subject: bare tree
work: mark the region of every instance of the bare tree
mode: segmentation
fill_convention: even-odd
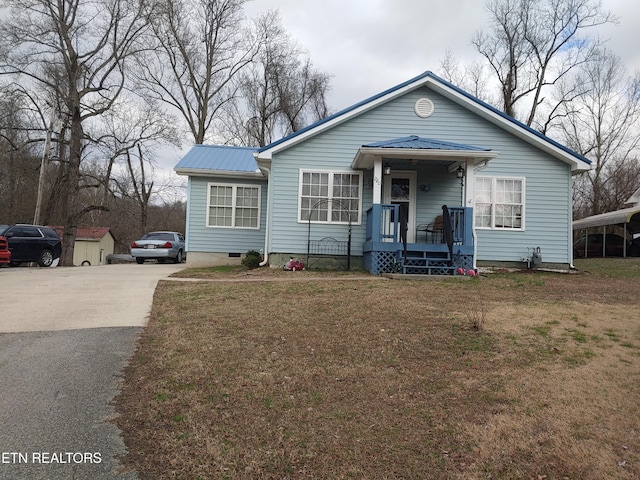
[[[147,102],[129,95],[121,97],[110,110],[102,116],[100,124],[92,130],[94,134],[86,148],[85,161],[89,167],[84,169],[82,186],[87,190],[94,190],[92,194],[87,193],[82,198],[90,205],[109,206],[113,196],[130,197],[135,200],[134,208],[142,210],[142,230],[146,229],[146,210],[154,191],[153,175],[158,151],[166,147],[180,144],[173,118],[165,114],[156,102]],[[92,222],[105,215],[93,215]],[[130,212],[132,217],[139,217]]]
[[[222,107],[234,97],[235,91],[232,81],[245,66],[254,60],[262,40],[251,31],[243,27],[243,6],[247,0],[154,0],[149,6],[148,12],[153,34],[147,38],[147,49],[141,57],[136,72],[141,89],[149,96],[166,104],[177,111],[186,123],[195,143],[200,144],[204,142]]]
[[[145,165],[145,160],[142,146],[138,144],[134,155],[131,151],[127,151],[126,158],[127,169],[131,183],[131,195],[136,204],[139,208],[140,220],[140,231],[145,232],[147,228],[148,212],[150,201],[154,186],[153,180],[147,179]]]
[[[487,61],[500,85],[501,108],[508,115],[521,118],[530,127],[537,121],[546,124],[537,118],[541,107],[545,102],[545,91],[588,60],[600,43],[597,39],[585,37],[584,33],[589,29],[615,20],[610,13],[603,11],[599,0],[490,0],[487,5],[491,22],[488,30],[477,32],[472,41],[474,47]],[[550,105],[549,109],[552,113],[556,106]]]
[[[264,43],[257,57],[243,72],[240,77],[238,95],[231,107],[227,109],[226,125],[229,132],[229,137],[240,143],[252,145],[263,146],[282,136],[292,133],[310,124],[327,116],[329,112],[326,102],[326,95],[329,89],[330,76],[314,69],[311,61],[306,53],[287,33],[282,26],[278,13],[271,11],[263,15],[257,22],[257,29],[264,39]]]
[[[612,211],[620,209],[624,207],[627,201],[640,186],[640,157],[635,156],[630,158],[621,158],[613,160],[606,168],[606,174],[607,180],[601,193],[601,202],[604,211]]]
[[[605,212],[614,211],[625,207],[626,201],[640,186],[640,157],[633,157],[624,160],[616,158],[606,165],[602,178],[606,179],[600,184],[600,211]],[[579,176],[574,180],[573,199],[573,219],[580,219],[592,215],[594,210],[593,181],[590,174],[586,173]]]
[[[49,91],[49,97],[58,99],[60,104],[50,106],[58,109],[68,127],[68,147],[65,158],[60,158],[64,169],[59,188],[64,226],[62,265],[72,265],[76,230],[79,220],[90,208],[82,208],[79,202],[80,173],[86,136],[85,127],[91,119],[101,116],[110,109],[124,88],[126,64],[135,48],[135,42],[146,26],[142,1],[116,0],[6,0],[4,4],[10,8],[10,13],[0,22],[0,75],[12,75],[17,82],[29,84],[33,90]]]
[[[484,64],[480,63],[473,63],[469,65],[461,65],[452,52],[448,49],[445,53],[445,57],[441,60],[439,74],[442,78],[473,95],[477,98],[491,104],[496,103],[489,91],[488,81],[490,74]]]
[[[33,212],[35,193],[35,188],[37,184],[39,160],[33,145],[28,140],[28,120],[24,114],[24,100],[19,92],[9,91],[0,95],[0,212],[2,212],[2,221],[9,223],[28,222]]]
[[[581,66],[580,73],[574,80],[575,85],[579,85],[583,92],[571,105],[564,107],[564,121],[558,125],[567,145],[592,160],[594,168],[583,176],[586,184],[582,186],[583,198],[588,199],[588,211],[590,215],[601,213],[619,207],[634,189],[633,185],[627,188],[622,187],[621,175],[633,176],[640,146],[640,72],[630,79],[619,57],[606,50],[599,50],[588,63]]]
[[[278,72],[278,88],[281,104],[282,117],[287,121],[286,133],[292,133],[311,123],[327,116],[329,112],[325,97],[329,87],[329,76],[314,69],[309,58],[304,59],[282,65]]]
[[[158,150],[168,146],[180,146],[180,139],[175,124],[175,119],[171,116],[166,114],[155,101],[149,101],[139,98],[124,97],[120,99],[109,112],[104,114],[99,126],[95,128],[96,135],[90,139],[92,147],[90,156],[95,158],[95,162],[104,164],[102,169],[93,168],[93,178],[96,188],[101,188],[105,199],[110,193],[110,183],[116,183],[116,188],[120,190],[114,177],[114,169],[118,166],[124,166],[124,170],[130,172],[127,166],[132,151],[143,151],[148,164],[147,173],[153,168]]]

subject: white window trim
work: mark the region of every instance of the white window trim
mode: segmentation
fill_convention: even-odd
[[[309,220],[301,218],[303,182],[303,177],[305,173],[324,173],[329,174],[329,184],[328,186],[329,198],[332,198],[333,188],[333,179],[335,174],[344,174],[357,175],[359,179],[358,218],[350,224],[355,225],[361,225],[362,219],[363,197],[363,175],[361,171],[355,170],[337,170],[315,169],[299,169],[299,179],[298,202],[297,213],[298,219],[298,223],[309,223]],[[331,221],[331,214],[329,213],[327,221],[310,221],[314,224],[348,225],[348,222]],[[330,203],[330,211],[332,206]]]
[[[251,184],[241,184],[221,183],[211,182],[207,184],[207,189],[206,193],[207,197],[206,204],[206,228],[225,229],[260,230],[261,221],[261,208],[262,202],[261,185]],[[212,225],[210,224],[211,194],[211,186],[220,187],[233,187],[232,200],[232,226],[227,226]],[[236,214],[237,188],[258,188],[257,226],[253,227],[235,226]]]
[[[491,196],[491,227],[479,226],[475,224],[475,215],[477,211],[476,204],[476,198],[474,198],[474,228],[478,230],[495,230],[503,232],[520,232],[525,231],[526,192],[526,177],[508,176],[476,176],[474,180],[484,180],[489,179],[492,181]],[[496,182],[499,180],[509,180],[520,181],[522,184],[522,201],[521,228],[516,228],[496,227],[495,222],[496,214],[495,210],[496,206],[495,198],[496,188]],[[474,189],[477,194],[477,189]]]

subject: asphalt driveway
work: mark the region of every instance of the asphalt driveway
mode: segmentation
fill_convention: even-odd
[[[121,371],[133,353],[138,334],[147,321],[157,280],[185,267],[181,265],[139,264],[65,268],[0,268],[0,479],[137,479],[135,472],[121,471],[118,457],[126,452],[119,430],[110,422],[116,411],[109,404],[117,392]]]

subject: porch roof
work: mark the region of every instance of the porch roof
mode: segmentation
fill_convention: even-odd
[[[374,157],[391,158],[397,158],[417,160],[436,160],[450,162],[459,162],[470,159],[477,163],[489,160],[497,156],[498,152],[487,148],[450,142],[441,140],[420,137],[415,135],[366,144],[359,149],[352,163],[352,168],[373,168]]]
[[[371,143],[363,146],[364,147],[375,148],[375,147],[384,148],[411,148],[420,149],[443,150],[477,151],[491,151],[491,149],[456,143],[421,137],[413,135],[406,137]]]

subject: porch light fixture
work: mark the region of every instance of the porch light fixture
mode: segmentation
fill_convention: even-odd
[[[391,171],[391,169],[390,165],[386,164],[385,164],[383,168],[383,174],[386,175],[390,175]]]
[[[461,194],[461,205],[465,206],[464,205],[464,187],[465,177],[464,179],[465,170],[461,163],[456,170],[456,176],[459,180],[460,182]]]

